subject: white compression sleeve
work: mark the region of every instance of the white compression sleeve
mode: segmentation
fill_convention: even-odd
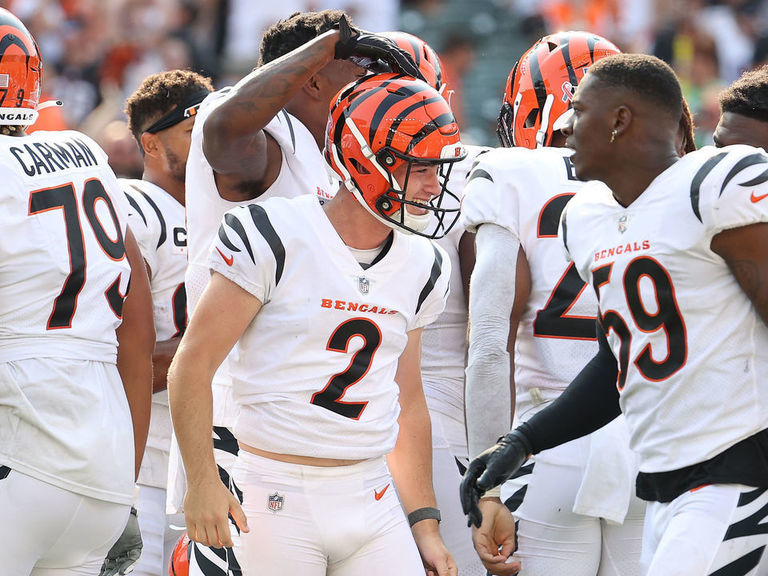
[[[510,430],[512,419],[510,412],[511,399],[509,355],[507,351],[511,312],[514,304],[517,259],[520,246],[518,238],[507,229],[494,224],[485,223],[478,227],[476,237],[476,262],[471,276],[469,306],[470,324],[468,362],[466,370],[465,408],[467,421],[469,454],[472,458],[495,443],[498,437]]]

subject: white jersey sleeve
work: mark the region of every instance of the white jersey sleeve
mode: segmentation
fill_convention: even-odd
[[[255,203],[245,206],[236,208],[225,214],[210,255],[209,264],[211,270],[218,272],[251,294],[263,304],[269,301],[272,291],[279,276],[277,269],[280,261],[279,255],[271,254],[272,248],[267,239],[275,234],[262,205]],[[255,226],[262,234],[246,233],[246,227]]]
[[[127,223],[136,239],[143,257],[146,262],[150,272],[157,270],[157,248],[160,232],[159,226],[153,226],[157,219],[153,218],[154,214],[151,207],[143,197],[141,188],[138,180],[132,180],[120,179],[119,181],[128,201]]]
[[[429,283],[425,285],[422,293],[420,294],[415,317],[413,322],[409,323],[408,330],[420,328],[432,323],[443,311],[450,291],[449,280],[451,273],[451,263],[446,252],[438,244],[433,242],[432,247],[434,251],[434,259],[431,270]]]
[[[713,171],[717,169],[716,159],[724,159],[728,154],[743,153],[743,157],[730,168],[722,183],[714,179],[704,179],[699,188],[698,182],[694,182],[691,189],[692,209],[696,210],[696,199],[700,204],[698,211],[702,219],[709,227],[713,236],[725,230],[768,221],[768,157],[764,151],[742,146],[729,146],[712,157]]]
[[[462,215],[464,227],[468,232],[473,232],[483,223],[489,222],[506,228],[519,237],[520,233],[518,224],[520,212],[519,198],[521,189],[525,190],[525,182],[520,181],[521,175],[525,175],[524,168],[527,164],[528,150],[516,149],[514,154],[510,154],[508,149],[496,149],[480,156],[468,177],[462,201]]]

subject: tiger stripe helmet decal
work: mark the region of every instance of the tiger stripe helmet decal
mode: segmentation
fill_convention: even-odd
[[[532,149],[551,145],[555,122],[570,109],[572,97],[578,84],[590,66],[600,59],[621,52],[614,44],[599,35],[580,31],[554,33],[538,40],[520,59],[514,66],[507,80],[497,130],[501,144],[507,147],[518,146]]]
[[[438,55],[425,41],[414,35],[405,32],[397,31],[383,32],[381,35],[391,39],[411,56],[428,84],[437,90],[440,94],[444,93],[446,86],[443,76],[443,68]]]
[[[360,203],[374,216],[389,226],[431,238],[443,237],[459,218],[458,199],[448,207],[442,206],[445,195],[453,196],[446,188],[451,165],[467,156],[460,139],[458,126],[448,104],[438,92],[424,82],[404,75],[387,73],[367,76],[343,88],[332,101],[326,133],[325,158]],[[405,199],[410,167],[415,164],[439,165],[442,191],[427,204],[417,204],[428,213],[416,216],[406,209],[407,204],[418,205]],[[404,183],[398,183],[393,175],[404,163],[409,167]]]
[[[0,8],[0,125],[20,126],[33,124],[37,118],[37,109],[40,97],[42,69],[42,62],[37,44],[22,22],[9,11]]]

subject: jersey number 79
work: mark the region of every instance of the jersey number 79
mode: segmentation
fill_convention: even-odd
[[[72,183],[59,186],[30,192],[29,215],[60,209],[63,213],[70,264],[70,272],[59,294],[54,301],[52,311],[47,323],[47,330],[66,328],[70,328],[76,310],[78,297],[84,286],[86,277],[86,254],[78,207],[77,197]],[[97,178],[85,181],[82,199],[84,212],[97,241],[109,258],[116,261],[122,260],[125,255],[124,241],[117,216],[113,204],[102,183]],[[119,292],[120,276],[106,289],[105,295],[111,309],[119,319],[122,313],[123,297]],[[97,201],[104,201],[118,234],[115,240],[111,239],[101,224],[96,213]]]

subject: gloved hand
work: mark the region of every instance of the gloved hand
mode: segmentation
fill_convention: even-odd
[[[522,465],[531,453],[531,447],[528,438],[519,430],[515,429],[499,439],[495,445],[480,454],[470,462],[469,466],[462,480],[460,488],[460,497],[464,514],[468,516],[468,525],[474,525],[479,528],[482,522],[482,516],[477,503],[486,491],[501,484],[511,477]]]
[[[391,39],[350,27],[346,17],[342,16],[339,22],[339,28],[340,36],[335,48],[335,59],[347,59],[353,56],[370,58],[372,62],[383,61],[395,72],[399,72],[424,81],[425,79],[411,56]],[[374,71],[381,71],[379,67],[374,67]]]
[[[101,568],[99,576],[109,576],[124,575],[130,573],[139,559],[141,555],[143,544],[137,518],[137,510],[132,506],[127,524],[122,534],[108,552],[107,556]]]

